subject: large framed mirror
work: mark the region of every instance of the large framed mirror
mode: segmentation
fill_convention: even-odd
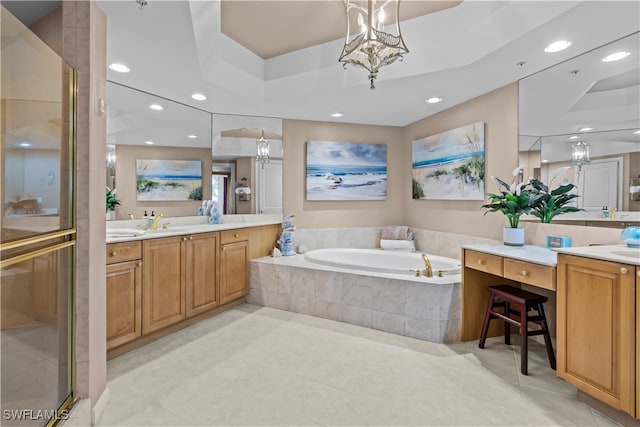
[[[525,169],[525,176],[537,177],[547,184],[558,168],[564,166],[571,167],[556,180],[566,179],[576,184],[579,196],[576,203],[586,210],[578,215],[586,219],[599,217],[603,208],[620,212],[623,220],[625,215],[635,218],[633,213],[640,210],[640,148],[640,34],[637,32],[523,79],[519,83],[519,162]],[[584,159],[585,150],[589,158]]]
[[[107,82],[107,141],[106,164],[107,185],[109,189],[116,189],[116,197],[120,203],[116,210],[116,219],[139,218],[152,213],[173,217],[197,215],[203,200],[215,200],[224,214],[282,213],[282,119],[274,118],[215,114],[112,82]],[[202,173],[201,188],[193,188],[184,200],[164,200],[160,197],[145,201],[140,195],[142,160],[165,163],[200,162]],[[257,160],[257,141],[264,134],[268,138],[269,159]],[[174,186],[182,185],[177,181],[168,183]]]

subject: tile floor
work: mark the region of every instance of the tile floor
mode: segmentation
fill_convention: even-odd
[[[97,425],[106,426],[312,426],[321,425],[344,426],[486,426],[490,425],[569,426],[619,426],[608,418],[577,400],[575,387],[557,378],[548,365],[544,346],[531,343],[529,359],[529,377],[519,373],[519,345],[506,346],[498,339],[489,340],[486,350],[479,349],[476,342],[449,345],[437,344],[334,321],[268,308],[245,304],[109,361],[107,378],[112,397]]]

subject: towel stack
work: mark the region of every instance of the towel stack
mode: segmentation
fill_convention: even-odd
[[[380,247],[385,250],[397,250],[415,252],[415,245],[413,239],[413,234],[407,226],[389,226],[384,228],[381,230]]]

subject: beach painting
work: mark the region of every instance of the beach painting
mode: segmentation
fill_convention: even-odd
[[[202,161],[174,160],[136,160],[137,190],[137,201],[168,201],[191,200],[202,200]]]
[[[376,144],[321,141],[307,141],[306,194],[307,200],[385,200],[387,191],[387,144]]]
[[[470,200],[484,200],[485,196],[484,188],[485,156],[484,121],[472,124],[427,137],[412,141],[412,189],[413,199]]]

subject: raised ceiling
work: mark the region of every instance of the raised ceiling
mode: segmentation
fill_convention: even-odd
[[[288,53],[305,48],[339,39],[344,38],[346,23],[343,1],[221,1],[221,28],[222,32],[243,46],[264,59]],[[463,2],[459,1],[403,1],[399,12],[402,21],[453,7]],[[312,26],[309,22],[320,22],[324,25]]]

